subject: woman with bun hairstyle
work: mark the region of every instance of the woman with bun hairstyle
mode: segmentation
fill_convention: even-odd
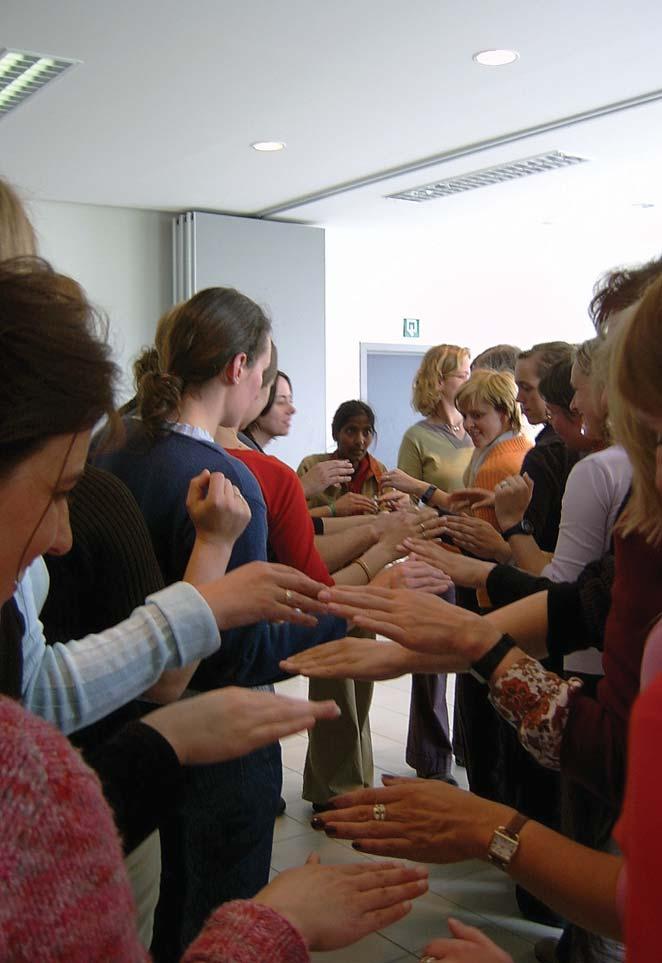
[[[0,818],[2,822],[3,893],[0,902],[0,958],[21,963],[34,960],[97,963],[148,960],[136,932],[133,901],[122,860],[122,844],[129,848],[152,830],[168,804],[166,789],[173,794],[186,780],[186,767],[229,759],[308,726],[329,710],[281,697],[229,688],[156,710],[119,731],[96,755],[96,766],[122,834],[120,839],[99,781],[58,729],[24,708],[17,699],[0,696]],[[93,312],[75,282],[53,272],[44,262],[23,260],[0,266],[0,520],[3,536],[0,558],[0,677],[20,683],[20,653],[25,629],[14,596],[27,568],[45,553],[65,553],[71,543],[66,497],[83,473],[92,428],[101,416],[112,410],[114,372],[107,346],[98,339]],[[309,961],[309,949],[334,949],[404,916],[411,900],[426,890],[424,873],[378,866],[326,867],[311,865],[283,873],[252,902],[236,902],[217,911],[185,959],[199,963],[244,963],[248,958],[303,963]],[[157,631],[202,633],[206,622],[223,624],[230,601],[211,584],[200,588],[172,586],[152,597],[143,608]],[[76,679],[77,649],[69,647],[70,683]],[[128,619],[114,634],[117,647],[132,627]],[[98,651],[104,632],[92,639]]]
[[[247,562],[266,560],[267,529],[264,501],[256,479],[244,465],[227,455],[213,438],[219,424],[235,423],[257,398],[270,357],[270,323],[258,305],[232,288],[209,288],[170,310],[159,322],[155,340],[159,367],[148,366],[138,386],[138,416],[123,419],[127,436],[121,449],[98,455],[99,463],[114,473],[130,488],[145,518],[166,584],[179,579],[190,554],[194,532],[185,507],[189,479],[204,470],[221,471],[239,490],[251,509],[251,521],[236,542],[228,564],[228,573]],[[155,947],[159,961],[174,959],[199,930],[210,909],[228,899],[251,896],[268,880],[274,821],[280,804],[281,770],[279,746],[270,746],[241,761],[195,771],[169,825],[162,830],[163,879],[155,930]],[[314,629],[307,618],[301,627],[263,622],[225,633],[218,655],[201,663],[190,686],[199,691],[230,684],[266,685],[284,677],[277,663],[286,653],[345,634],[345,622],[322,615]],[[294,609],[305,607],[297,592],[283,591],[283,601]]]

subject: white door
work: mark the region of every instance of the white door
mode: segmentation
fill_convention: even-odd
[[[409,346],[393,344],[361,344],[361,398],[369,403],[375,412],[378,437],[371,450],[374,455],[389,468],[397,467],[397,455],[402,437],[407,428],[423,417],[411,408],[412,385],[413,379],[428,348],[421,345]]]

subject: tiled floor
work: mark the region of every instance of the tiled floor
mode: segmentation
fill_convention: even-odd
[[[534,963],[533,943],[542,936],[556,935],[558,931],[527,922],[518,914],[513,884],[497,869],[475,860],[447,866],[430,866],[430,888],[427,894],[415,901],[412,911],[404,920],[345,949],[334,952],[313,954],[313,959],[330,963],[402,963],[419,959],[422,948],[431,937],[449,935],[444,920],[452,915],[479,927],[508,952],[516,963]],[[348,841],[332,840],[310,828],[311,805],[301,799],[302,775],[308,738],[303,734],[286,740],[282,743],[284,772],[283,795],[287,802],[287,813],[276,822],[272,863],[273,873],[301,864],[312,850],[319,852],[323,862],[353,862],[371,858],[353,851]],[[383,772],[406,775],[416,775],[403,761],[408,719],[410,677],[376,684],[371,713],[376,782]],[[277,690],[305,697],[308,684],[299,677],[280,684]],[[456,769],[455,774],[460,784],[466,786],[464,769]],[[453,690],[450,686],[449,707],[452,711]]]

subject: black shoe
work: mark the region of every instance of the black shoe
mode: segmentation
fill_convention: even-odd
[[[286,802],[284,798],[280,796],[279,804],[278,802],[276,813],[276,817],[282,816],[286,810]]]

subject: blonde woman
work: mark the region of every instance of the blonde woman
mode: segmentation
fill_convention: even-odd
[[[456,396],[470,376],[470,354],[468,349],[457,345],[440,344],[430,349],[425,355],[413,382],[412,407],[424,416],[404,433],[398,456],[398,468],[384,473],[380,482],[421,499],[425,503],[435,504],[446,493],[462,487],[464,472],[472,455],[473,445],[455,405]],[[452,752],[446,697],[447,675],[413,675],[406,759],[420,777],[447,779],[451,777]]]

